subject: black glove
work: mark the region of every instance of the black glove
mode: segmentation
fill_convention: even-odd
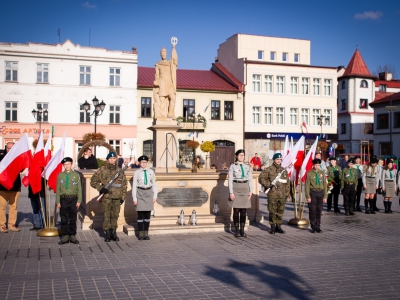
[[[105,194],[109,193],[109,190],[107,188],[103,187],[100,191],[100,194]]]
[[[120,199],[120,204],[121,206],[124,202],[124,200]]]

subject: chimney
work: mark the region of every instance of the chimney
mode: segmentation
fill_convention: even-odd
[[[392,73],[386,72],[383,72],[379,73],[379,78],[380,80],[391,81],[392,79]]]
[[[132,53],[134,54],[138,54],[137,49],[136,47],[132,47]]]

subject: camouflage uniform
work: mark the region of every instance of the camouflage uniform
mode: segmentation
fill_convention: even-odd
[[[288,176],[287,171],[284,171],[280,178],[284,182],[276,181],[276,187],[271,188],[268,194],[268,200],[269,222],[272,226],[272,224],[282,225],[283,221],[282,219],[285,207],[286,199],[289,194],[290,184]],[[261,185],[267,190],[271,184],[271,183],[284,168],[274,163],[261,173],[258,180]]]
[[[121,173],[110,188],[108,193],[104,194],[102,201],[102,211],[104,215],[103,226],[103,230],[117,229],[117,221],[119,216],[120,210],[120,204],[126,199],[127,189],[127,181],[124,173],[122,171]],[[92,176],[91,181],[91,186],[99,191],[104,188],[120,169],[116,164],[110,165],[112,164],[108,163],[106,165],[97,170],[97,172]]]
[[[327,169],[328,175],[328,188],[331,183],[333,184],[333,188],[328,196],[327,203],[327,212],[331,211],[332,204],[332,200],[333,200],[334,208],[334,212],[339,213],[340,211],[338,207],[338,202],[340,191],[340,182],[342,175],[342,171],[340,167],[341,166],[336,165],[334,166],[330,165]]]
[[[356,194],[358,183],[358,178],[357,171],[352,168],[345,168],[342,173],[341,184],[341,186],[343,197],[344,206],[346,215],[353,214],[354,214],[353,210],[354,204],[354,202],[356,198]]]

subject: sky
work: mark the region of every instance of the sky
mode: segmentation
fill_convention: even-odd
[[[172,0],[168,1],[146,0],[0,0],[0,9],[2,15],[0,22],[0,42],[23,43],[31,42],[51,44],[55,44],[59,42],[58,28],[61,34],[61,42],[70,39],[73,43],[88,46],[90,33],[90,45],[115,50],[131,51],[132,47],[137,47],[139,66],[152,67],[160,58],[160,48],[165,47],[170,53],[171,45],[170,39],[174,36],[178,38],[179,69],[198,69],[209,70],[215,59],[219,45],[233,35],[238,33],[304,39],[311,40],[311,65],[336,67],[342,65],[347,66],[357,46],[371,73],[379,66],[389,65],[395,68],[396,77],[400,78],[400,0],[363,1],[355,0],[322,1],[318,0],[289,0],[283,1],[255,0],[210,0],[192,1]]]

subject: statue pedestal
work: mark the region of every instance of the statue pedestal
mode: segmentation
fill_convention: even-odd
[[[176,134],[179,129],[183,127],[176,125],[176,121],[169,119],[161,120],[159,119],[154,122],[154,125],[148,128],[148,129],[153,131],[153,165],[156,173],[167,173],[178,172],[178,168],[176,167],[179,156],[179,148],[178,142],[176,138],[177,134]]]

